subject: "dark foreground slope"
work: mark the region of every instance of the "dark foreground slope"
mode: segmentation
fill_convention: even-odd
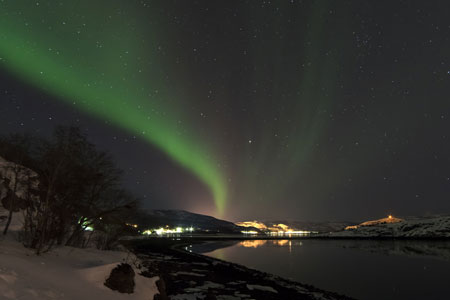
[[[162,293],[167,295],[169,299],[257,299],[261,300],[268,299],[299,299],[346,300],[351,298],[334,293],[321,290],[311,286],[292,281],[270,274],[250,269],[240,265],[227,262],[189,252],[189,244],[175,246],[174,242],[167,239],[154,239],[145,241],[133,242],[129,245],[148,270],[142,274],[149,277],[158,276],[162,279],[163,284],[159,283],[159,287],[165,289]]]

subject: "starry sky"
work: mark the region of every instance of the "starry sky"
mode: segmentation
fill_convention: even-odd
[[[145,208],[182,209],[232,220],[266,219],[327,220],[363,220],[392,214],[401,216],[450,213],[450,17],[450,1],[210,1],[154,1],[116,0],[46,1],[0,0],[0,133],[27,132],[47,136],[60,124],[79,126],[100,149],[109,151],[125,171],[124,185],[141,199]]]

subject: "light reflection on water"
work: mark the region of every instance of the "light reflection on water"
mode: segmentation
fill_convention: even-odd
[[[447,282],[450,277],[450,241],[391,241],[345,240],[258,240],[232,241],[217,243],[211,242],[202,250],[202,245],[194,245],[193,251],[244,265],[328,290],[344,294],[360,299],[406,299],[410,300],[421,299],[450,299],[450,287]]]
[[[301,246],[303,242],[296,240],[244,240],[246,241],[239,242],[238,246],[244,247],[247,248],[256,248],[269,244],[276,246],[283,247],[285,246],[289,248],[289,252],[291,252],[293,246]],[[221,258],[224,259],[226,258]]]

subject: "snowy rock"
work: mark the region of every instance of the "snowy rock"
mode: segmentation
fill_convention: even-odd
[[[106,280],[104,284],[111,289],[117,291],[121,293],[129,293],[129,294],[133,293],[135,284],[134,279],[135,273],[132,267],[128,264],[122,263],[112,270],[110,276]]]

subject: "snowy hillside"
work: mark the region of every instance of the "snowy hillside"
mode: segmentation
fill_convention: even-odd
[[[409,238],[450,238],[450,216],[439,216],[441,217],[418,218],[405,219],[400,222],[390,223],[377,223],[373,225],[359,226],[357,228],[345,230],[337,232],[334,232],[324,235],[330,237],[388,237]]]

